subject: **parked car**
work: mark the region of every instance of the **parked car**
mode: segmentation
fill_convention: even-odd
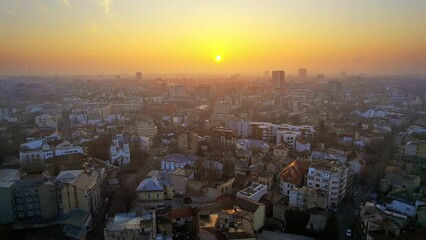
[[[347,229],[346,234],[347,237],[351,237],[352,235],[352,230],[351,229]]]

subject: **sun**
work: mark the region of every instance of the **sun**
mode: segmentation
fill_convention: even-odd
[[[215,61],[218,62],[220,62],[222,59],[220,55],[216,55],[215,57]]]

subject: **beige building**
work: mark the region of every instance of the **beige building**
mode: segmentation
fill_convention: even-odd
[[[103,168],[98,171],[87,169],[81,170],[61,171],[55,180],[58,191],[59,207],[62,213],[66,214],[67,213],[74,209],[82,209],[87,211],[92,214],[97,213],[100,209],[102,201],[100,193],[100,186],[105,176]]]
[[[194,179],[194,172],[193,170],[185,169],[178,168],[170,174],[170,180],[173,184],[173,188],[176,193],[185,195],[187,193],[188,181]]]
[[[398,167],[392,166],[388,166],[385,170],[384,178],[386,181],[387,186],[391,186],[393,190],[398,189],[403,189],[407,190],[411,192],[417,191],[420,187],[421,179],[419,176],[406,174],[405,171],[402,170]]]
[[[257,231],[264,226],[265,218],[265,212],[266,210],[265,205],[245,199],[237,197],[234,204],[234,208],[236,211],[240,211],[240,215],[244,216],[244,218],[250,220],[250,221],[252,225],[252,229],[253,231]]]
[[[139,136],[144,136],[148,137],[153,138],[157,135],[157,127],[154,122],[153,120],[139,120],[135,122],[135,124],[136,134]]]
[[[178,135],[178,150],[183,153],[185,154],[196,155],[196,154],[198,150],[198,134],[188,131],[186,131]]]
[[[108,104],[108,105],[104,107],[103,111],[105,115],[106,116],[114,114],[136,113],[137,113],[142,110],[143,102],[141,101],[120,101],[118,102],[112,102]]]
[[[35,119],[35,123],[38,127],[51,128],[57,128],[58,126],[58,118],[57,116],[53,116],[45,114],[34,117],[36,118]]]
[[[295,207],[299,208],[303,210],[314,208],[318,208],[325,209],[327,208],[327,195],[326,191],[319,189],[310,189],[304,186],[305,187],[299,188],[294,188],[290,190],[289,201],[289,207]]]
[[[257,182],[263,185],[266,185],[268,190],[270,190],[271,189],[273,184],[274,176],[273,172],[269,171],[260,171],[258,175],[258,180]]]
[[[345,197],[347,190],[352,184],[352,180],[353,174],[352,169],[350,164],[343,164],[335,161],[323,160],[318,160],[313,162],[312,162],[308,170],[306,186],[311,189],[319,189],[324,190],[327,195],[327,207],[336,207],[339,202]]]

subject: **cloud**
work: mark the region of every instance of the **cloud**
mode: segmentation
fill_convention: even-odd
[[[0,6],[0,12],[3,12],[8,14],[12,16],[15,16],[16,13],[15,12],[11,10]]]
[[[63,3],[66,7],[71,8],[72,6],[70,2],[68,1],[70,0],[62,0]]]
[[[100,0],[100,3],[104,9],[104,13],[108,16],[110,17],[111,16],[111,12],[112,4],[113,0]]]

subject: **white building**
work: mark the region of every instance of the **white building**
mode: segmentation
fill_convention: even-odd
[[[259,202],[262,197],[267,194],[268,190],[266,189],[269,188],[265,185],[259,183],[253,182],[251,185],[244,189],[238,192],[236,196],[240,198],[242,198],[250,200],[255,202]]]
[[[156,218],[155,211],[153,210],[151,211],[147,211],[140,213],[133,212],[116,214],[114,218],[109,218],[109,219],[104,230],[104,234],[105,240],[126,239],[135,239],[152,240],[156,239]]]
[[[70,143],[71,142],[59,140],[48,141],[45,139],[35,139],[37,140],[32,140],[25,143],[21,144],[20,157],[21,166],[27,166],[34,161],[40,161],[40,163],[44,163],[45,160],[55,156],[60,156],[79,153],[82,154],[84,153],[83,149],[79,146],[75,146]]]
[[[197,156],[192,156],[180,154],[171,154],[173,155],[168,155],[164,157],[161,161],[161,170],[166,171],[172,172],[179,168],[183,168],[187,165],[191,166],[195,163],[198,158]]]
[[[126,139],[124,139],[122,135],[117,135],[112,141],[112,142],[109,149],[110,159],[110,163],[112,164],[117,163],[120,165],[125,165],[130,163],[131,161],[130,151],[129,144]]]
[[[58,118],[57,116],[53,116],[45,114],[34,117],[36,118],[35,119],[35,124],[39,127],[53,128],[57,128],[58,126]]]
[[[319,160],[311,163],[307,175],[307,181],[306,185],[308,188],[319,189],[324,190],[327,195],[327,207],[336,207],[339,202],[345,197],[347,190],[352,183],[353,172],[350,164],[344,164],[334,161],[323,160]]]

